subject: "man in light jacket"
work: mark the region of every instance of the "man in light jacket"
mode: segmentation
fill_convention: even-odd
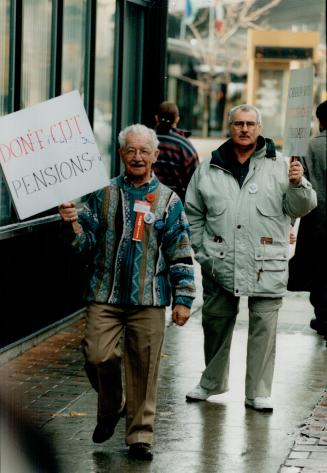
[[[291,219],[305,215],[317,205],[316,193],[303,175],[303,167],[297,159],[288,164],[284,157],[277,156],[272,141],[261,136],[261,114],[254,106],[240,105],[229,111],[230,139],[212,153],[212,158],[201,163],[191,179],[186,196],[186,210],[191,228],[191,240],[196,259],[201,265],[203,280],[203,319],[205,363],[206,367],[198,385],[186,395],[188,401],[206,400],[210,395],[223,393],[228,390],[230,351],[233,331],[239,307],[240,296],[248,296],[249,320],[245,397],[245,406],[261,411],[273,411],[271,392],[275,358],[277,318],[286,289],[288,277],[289,237]]]

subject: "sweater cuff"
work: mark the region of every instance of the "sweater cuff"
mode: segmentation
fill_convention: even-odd
[[[183,305],[191,309],[194,298],[186,296],[176,296],[174,302],[173,306],[177,304]]]

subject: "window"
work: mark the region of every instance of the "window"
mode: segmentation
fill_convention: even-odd
[[[112,106],[113,94],[114,58],[114,44],[115,24],[116,2],[113,0],[98,0],[97,5],[97,22],[96,45],[95,84],[94,111],[94,118],[93,129],[98,147],[109,174],[110,170],[112,128]]]
[[[85,36],[86,14],[86,0],[64,0],[64,15],[63,38],[63,51],[62,74],[62,94],[74,90],[79,90],[80,94],[84,97],[84,56]]]
[[[0,116],[8,113],[9,107],[8,100],[9,102],[9,33],[10,15],[9,0],[0,1],[0,31],[2,31],[0,45]],[[0,225],[4,225],[10,220],[11,210],[11,203],[4,180],[1,175],[1,170],[0,173]]]
[[[51,50],[51,25],[52,3],[48,0],[24,0],[23,5],[23,28],[22,51],[22,80],[21,103],[22,109],[49,99],[50,64]]]
[[[0,115],[8,114],[8,101],[9,87],[8,83],[9,79],[9,37],[10,13],[9,0],[5,0],[0,2],[0,29],[1,33],[0,50]]]
[[[144,9],[138,5],[133,3],[126,3],[126,23],[124,33],[124,40],[123,79],[123,89],[125,93],[125,99],[122,105],[122,127],[141,121],[142,87],[143,62],[144,26]]]

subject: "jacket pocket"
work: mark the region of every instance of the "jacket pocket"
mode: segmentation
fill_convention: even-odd
[[[223,199],[218,206],[214,202],[210,205],[208,205],[206,217],[206,233],[208,234],[209,238],[217,236],[221,236],[225,240],[226,228],[226,223],[227,213],[226,211],[227,207],[226,203]]]
[[[256,202],[256,215],[253,216],[252,222],[255,236],[264,237],[272,237],[275,244],[283,245],[287,243],[289,239],[290,223],[290,218],[283,213],[282,204],[282,199],[277,199],[277,203],[267,198],[264,198],[262,202]],[[277,259],[279,259],[278,252],[283,250],[284,246],[279,246],[273,245],[268,251],[277,254]]]
[[[201,256],[196,259],[200,262],[203,272],[212,278],[219,280],[221,283],[222,270],[228,247],[226,243],[221,236],[214,236],[206,234],[204,236],[202,249],[201,250]]]
[[[288,277],[288,261],[289,257],[288,253],[288,249],[282,246],[278,247],[271,245],[264,245],[255,248],[255,281],[254,285],[255,289],[254,293],[277,294],[285,293]]]
[[[269,217],[279,217],[283,215],[283,211],[282,198],[274,200],[272,200],[268,198],[262,198],[262,200],[257,200],[256,205],[257,209],[262,216]]]

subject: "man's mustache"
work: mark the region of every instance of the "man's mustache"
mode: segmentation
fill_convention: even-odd
[[[139,161],[131,161],[130,166],[137,167],[142,167],[146,164],[142,161],[141,162]]]

